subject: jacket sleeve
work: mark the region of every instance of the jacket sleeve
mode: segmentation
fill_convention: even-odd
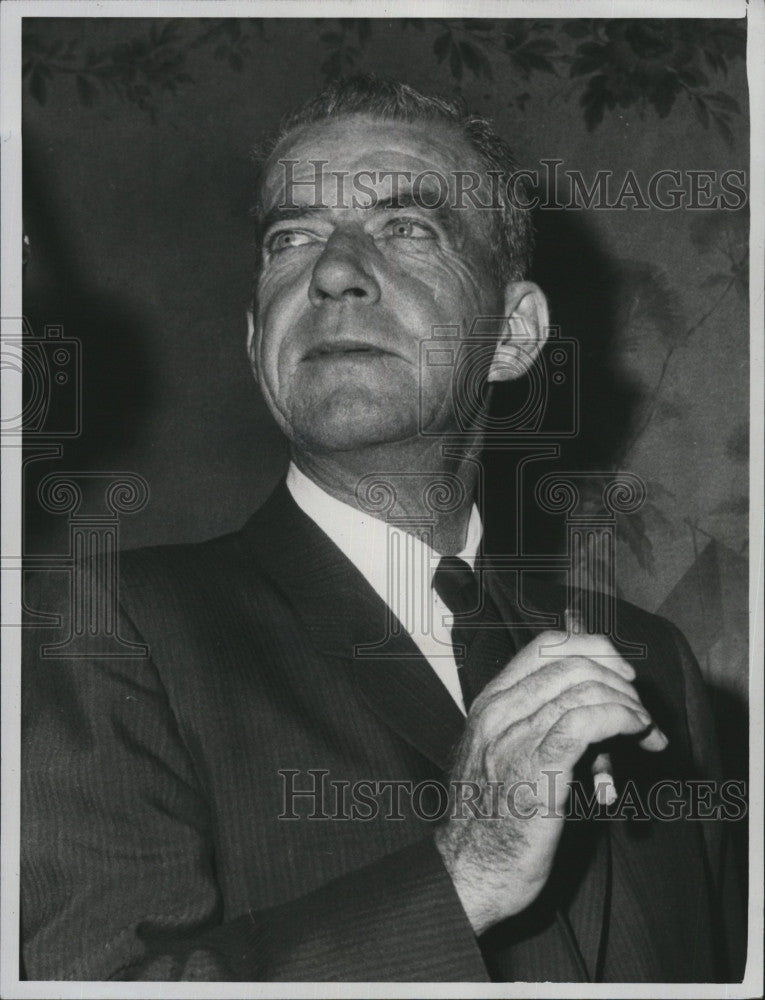
[[[288,980],[489,981],[478,945],[435,846],[429,838],[338,879],[299,900],[223,922],[221,894],[216,881],[210,806],[158,675],[149,656],[67,657],[43,654],[43,647],[62,638],[56,629],[25,629],[22,689],[22,928],[24,972],[31,980]],[[31,598],[32,606],[65,613],[66,586],[52,586],[48,573],[47,597]],[[122,637],[139,644],[142,638],[123,617]]]
[[[717,938],[721,944],[721,978],[740,983],[744,975],[747,953],[746,911],[742,901],[735,861],[733,857],[729,823],[719,818],[702,821],[707,860],[715,910]],[[686,714],[695,772],[701,777],[721,783],[724,777],[719,754],[714,718],[705,684],[697,661],[680,629],[667,621],[683,671]],[[747,822],[743,816],[736,822]]]

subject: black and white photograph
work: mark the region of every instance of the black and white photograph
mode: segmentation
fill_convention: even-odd
[[[765,7],[762,2],[350,3],[2,2],[2,638],[3,642],[2,997],[511,996],[755,997],[762,994],[763,142]]]

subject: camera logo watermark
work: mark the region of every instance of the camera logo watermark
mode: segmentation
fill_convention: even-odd
[[[5,440],[23,435],[26,440],[73,438],[80,435],[82,427],[82,351],[79,339],[64,335],[63,326],[52,324],[45,325],[43,337],[36,337],[26,317],[2,319],[2,345],[0,349],[0,367],[6,372],[20,374],[22,385],[22,403],[19,409],[10,394],[3,393],[4,400],[0,425],[0,432]]]
[[[475,319],[466,332],[458,326],[435,326],[430,337],[420,342],[420,435],[444,437],[443,431],[431,429],[425,404],[427,383],[432,368],[451,369],[452,405],[456,427],[447,437],[451,441],[473,441],[478,429],[483,443],[487,440],[510,443],[526,436],[539,440],[558,440],[575,437],[580,428],[579,345],[575,339],[562,337],[559,326],[548,326],[546,344],[540,352],[538,338],[516,339],[511,350],[503,351],[498,359],[498,337],[509,321],[504,316],[483,316]],[[525,394],[513,412],[493,414],[487,406],[488,377],[491,366],[503,368],[506,380],[525,378]]]

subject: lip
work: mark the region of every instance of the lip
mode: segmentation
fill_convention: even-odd
[[[393,352],[375,344],[360,340],[327,341],[314,346],[305,353],[303,360],[310,361],[341,357],[351,357],[356,356],[360,359],[388,356],[395,356]]]

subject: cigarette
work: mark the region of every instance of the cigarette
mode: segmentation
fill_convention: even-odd
[[[594,789],[599,805],[611,806],[617,799],[618,795],[614,779],[611,758],[607,752],[599,752],[592,763],[592,770]],[[578,609],[566,608],[564,615],[565,627],[568,635],[580,634],[583,630],[580,615]]]
[[[594,788],[599,805],[610,806],[615,802],[618,796],[612,772],[612,765],[609,753],[599,753],[593,762],[592,769]]]

